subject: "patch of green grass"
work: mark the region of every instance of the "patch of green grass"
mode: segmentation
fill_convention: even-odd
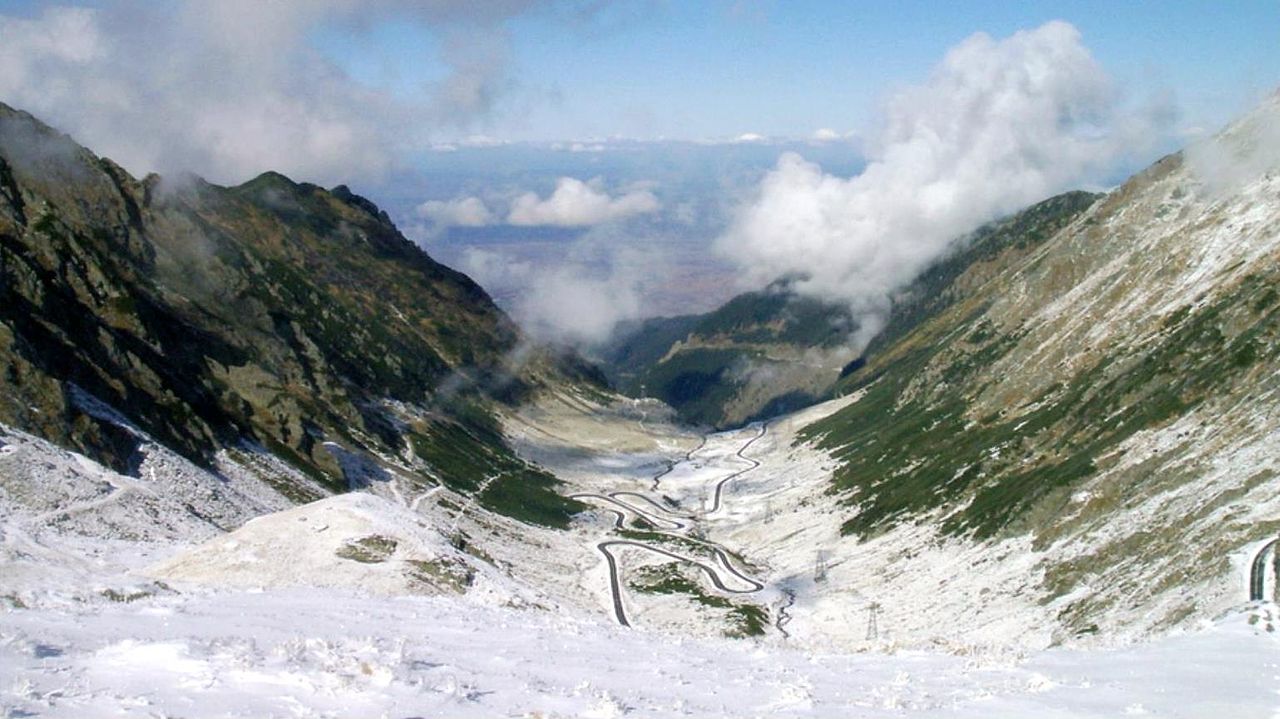
[[[340,558],[367,564],[373,564],[385,562],[394,554],[398,544],[396,539],[379,535],[370,535],[349,542],[338,549],[335,553]]]
[[[459,530],[452,534],[448,539],[449,543],[455,548],[491,565],[498,566],[489,554],[471,542],[469,536],[465,533]]]
[[[654,524],[643,517],[637,515],[631,522],[631,526],[636,530],[646,532],[656,530],[657,528]]]
[[[737,629],[729,632],[730,636],[742,637],[763,636],[769,623],[769,616],[766,610],[757,605],[744,603],[736,605],[731,612],[737,625]]]
[[[666,545],[669,549],[701,554],[706,552],[706,545],[682,536],[663,532],[624,528],[617,532],[621,536],[634,541],[662,545]]]
[[[99,594],[110,601],[118,603],[129,603],[150,597],[155,596],[155,592],[147,590],[127,591],[121,591],[111,588],[99,590]]]
[[[476,496],[476,501],[485,508],[522,521],[557,528],[566,528],[573,515],[586,510],[586,505],[560,495],[555,488],[561,483],[554,476],[519,458],[509,446],[489,414],[477,406],[454,409],[458,421],[438,420],[419,426],[407,435],[416,453],[448,487],[462,493]]]
[[[657,565],[646,565],[635,570],[634,576],[628,583],[633,590],[649,594],[683,595],[704,606],[725,611],[730,626],[724,634],[733,637],[762,636],[768,624],[768,612],[755,604],[735,602],[725,597],[706,593],[699,584],[687,577],[675,563]]]
[[[431,561],[427,560],[410,559],[405,561],[410,566],[409,577],[429,586],[443,588],[459,594],[464,593],[468,587],[474,583],[475,573],[472,569],[457,562],[440,560]]]

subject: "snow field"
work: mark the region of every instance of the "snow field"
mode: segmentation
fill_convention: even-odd
[[[622,716],[1107,717],[1126,715],[1266,718],[1280,716],[1280,645],[1274,633],[1277,607],[1265,604],[1230,616],[1207,628],[1116,651],[1050,650],[1022,660],[903,651],[892,653],[810,653],[744,641],[686,638],[669,634],[624,630],[593,619],[480,605],[462,599],[439,597],[379,597],[337,590],[297,589],[260,592],[195,592],[62,610],[9,611],[0,625],[0,707],[6,716],[275,717],[618,717]]]

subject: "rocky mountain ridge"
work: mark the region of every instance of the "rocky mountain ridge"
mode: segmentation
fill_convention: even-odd
[[[516,400],[545,380],[595,382],[587,367],[528,347],[513,324],[469,278],[435,262],[398,232],[383,212],[342,185],[330,191],[268,172],[238,187],[223,188],[194,177],[136,179],[26,114],[0,105],[0,421],[71,447],[122,472],[136,472],[142,434],[207,468],[220,452],[273,454],[313,481],[302,485],[289,476],[268,473],[263,479],[299,501],[367,484],[395,471],[481,495],[482,504],[533,521],[562,525],[576,506],[553,492],[554,479],[513,456],[492,415],[497,404]]]

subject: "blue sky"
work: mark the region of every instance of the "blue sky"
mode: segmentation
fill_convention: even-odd
[[[510,139],[547,140],[602,136],[712,138],[749,132],[798,137],[823,127],[844,131],[864,129],[873,121],[882,98],[900,85],[922,81],[948,48],[976,31],[999,37],[1055,19],[1064,19],[1080,29],[1085,43],[1122,88],[1140,93],[1173,92],[1186,126],[1216,127],[1280,83],[1280,2],[928,2],[672,2],[630,3],[608,9],[592,21],[567,24],[559,13],[531,12],[508,21],[510,71],[517,101],[471,130]],[[368,82],[408,93],[441,73],[437,43],[424,28],[385,24],[371,30],[318,32],[314,42],[350,72]]]
[[[383,0],[355,3],[345,0],[225,0],[166,2],[155,0],[0,0],[0,25],[7,18],[37,19],[60,7],[88,7],[98,12],[97,31],[124,45],[169,39],[168,49],[140,55],[153,59],[184,48],[193,30],[172,20],[183,11],[243,18],[245,28],[265,20],[304,29],[307,45],[361,88],[389,92],[409,108],[431,104],[430,90],[466,73],[488,93],[452,122],[436,117],[421,118],[416,129],[444,142],[479,133],[509,140],[562,140],[596,137],[711,139],[754,133],[801,138],[820,128],[873,134],[883,99],[902,86],[923,83],[947,50],[977,31],[999,38],[1061,18],[1080,30],[1085,44],[1122,89],[1138,99],[1169,93],[1181,111],[1183,128],[1213,129],[1244,110],[1280,81],[1280,0],[1138,2],[1112,1],[949,2],[910,0],[886,2],[727,0]],[[9,93],[38,111],[49,103]],[[58,121],[72,112],[50,108],[45,114]],[[103,132],[86,134],[86,140],[111,139]],[[214,77],[221,69],[214,63],[206,69]],[[126,72],[139,63],[125,58]],[[49,42],[32,44],[47,53]],[[135,85],[158,82],[143,76]],[[138,95],[155,96],[155,86]]]
[[[1245,2],[879,2],[706,0],[0,0],[0,100],[29,111],[136,174],[194,172],[216,183],[237,184],[269,169],[322,185],[348,184],[386,208],[411,238],[483,282],[529,323],[572,315],[548,298],[576,278],[603,298],[593,304],[621,318],[704,306],[798,258],[820,266],[782,268],[826,278],[828,295],[878,299],[978,224],[1070,188],[1108,188],[1158,157],[1227,122],[1280,84],[1280,0]],[[870,279],[854,275],[881,246],[915,248],[902,262]],[[891,132],[881,132],[881,110],[891,97],[899,111]],[[768,136],[772,142],[723,143],[748,133]],[[586,141],[591,138],[661,139],[674,142]],[[863,167],[875,168],[875,182],[856,181]],[[819,128],[830,131],[822,144],[809,139]],[[933,218],[925,238],[916,219]],[[934,76],[948,52],[963,48]],[[965,42],[983,32],[990,42]]]

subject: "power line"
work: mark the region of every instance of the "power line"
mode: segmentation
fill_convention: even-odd
[[[825,582],[827,579],[828,565],[828,559],[829,553],[825,550],[818,550],[816,554],[814,574],[814,582]]]
[[[869,612],[867,630],[867,640],[872,641],[878,639],[878,615],[881,605],[873,601],[868,607]]]

